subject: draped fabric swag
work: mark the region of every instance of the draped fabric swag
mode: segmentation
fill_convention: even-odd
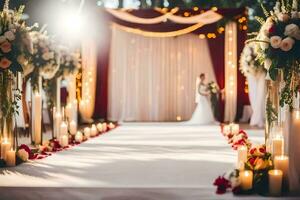
[[[100,77],[97,81],[97,91],[95,112],[93,117],[108,117],[112,119],[137,120],[136,116],[143,116],[142,119],[156,119],[154,115],[144,117],[145,114],[137,114],[134,116],[127,112],[121,112],[116,110],[122,105],[112,108],[112,101],[112,88],[117,86],[113,84],[116,74],[120,77],[123,72],[112,68],[118,64],[117,59],[125,60],[119,56],[122,50],[128,57],[125,63],[130,59],[139,60],[138,53],[132,55],[133,47],[139,43],[135,42],[126,47],[123,43],[115,38],[116,35],[125,35],[138,38],[146,38],[150,41],[155,40],[159,41],[162,40],[180,40],[184,38],[188,41],[186,36],[194,35],[195,43],[206,41],[208,47],[206,53],[210,54],[211,61],[215,74],[218,85],[223,89],[227,83],[225,69],[225,51],[225,34],[219,33],[217,23],[206,24],[196,23],[189,24],[171,21],[170,16],[174,16],[188,20],[192,20],[194,16],[201,17],[200,11],[196,12],[191,9],[181,9],[172,13],[162,13],[155,10],[127,10],[126,12],[121,10],[113,10],[113,15],[109,10],[103,12],[101,16],[105,16],[104,25],[102,22],[102,26],[108,29],[102,29],[103,32],[107,33],[106,42],[103,48],[99,51],[97,76]],[[229,113],[227,108],[227,116],[226,120],[232,121],[239,118],[244,105],[249,103],[248,97],[244,90],[245,86],[245,78],[239,73],[237,63],[235,66],[235,83],[239,83],[234,90],[235,91],[235,98],[230,97],[229,99],[235,99],[235,105],[231,104]],[[172,111],[168,108],[172,115],[163,117],[164,121],[175,120],[174,116],[178,119],[185,120],[190,118],[194,105],[194,104],[183,111],[177,107]],[[215,13],[225,17],[234,21],[245,15],[245,9],[220,9],[210,13]],[[236,29],[235,38],[238,38],[235,49],[234,56],[238,57],[243,47],[246,36],[246,31],[241,30],[241,23]],[[137,61],[132,66],[140,67],[147,71],[152,70],[152,77],[157,66],[149,64],[150,69],[146,68],[141,62]],[[192,30],[191,34],[179,34],[175,37],[169,33],[172,32],[181,33],[184,29],[199,25],[196,30]],[[218,36],[214,39],[199,39],[200,35],[206,35],[210,33],[214,33]],[[128,83],[135,87],[140,87],[140,83],[135,82],[138,86],[133,85],[133,79],[139,76],[128,73],[131,78]],[[220,102],[221,121],[223,121],[224,111],[224,100]],[[181,48],[177,51],[189,48],[190,43],[186,42],[182,42]],[[159,23],[156,21],[150,21],[156,18],[161,20],[163,15],[169,19]],[[158,47],[153,53],[149,53],[149,57],[156,57],[156,53],[161,51]],[[182,63],[181,68],[189,68],[192,64]],[[185,12],[191,12],[191,17],[182,17]],[[113,58],[112,54],[116,51],[118,56],[108,62],[109,58]],[[129,18],[123,18],[119,16],[126,14]],[[140,18],[144,18],[140,22],[134,21]],[[129,97],[126,101],[131,101],[133,97]],[[198,72],[192,76],[196,79]],[[163,59],[167,59],[169,55],[165,55]],[[141,47],[138,48],[151,48],[147,46]],[[202,61],[198,61],[198,65],[202,64]],[[125,42],[130,44],[130,39]],[[161,97],[166,94],[160,93]],[[143,100],[145,106],[147,101]],[[163,68],[168,68],[165,64]],[[190,92],[194,93],[193,88]],[[141,80],[143,83],[147,80]],[[125,92],[119,90],[119,93]],[[240,96],[236,96],[237,92]],[[166,63],[167,61],[160,60]],[[183,90],[188,90],[188,87]],[[230,116],[228,119],[228,112]],[[227,93],[227,99],[229,94]],[[139,41],[139,39],[134,40]],[[118,44],[118,49],[116,50]]]

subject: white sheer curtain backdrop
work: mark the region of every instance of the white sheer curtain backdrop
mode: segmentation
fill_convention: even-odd
[[[86,39],[82,44],[82,96],[81,100],[79,104],[79,109],[81,116],[81,117],[84,122],[91,122],[93,121],[92,117],[94,112],[95,102],[96,89],[97,67],[97,47],[94,41],[90,39]]]
[[[249,98],[251,106],[253,112],[251,117],[250,124],[252,126],[256,126],[263,127],[265,123],[265,98],[266,94],[265,85],[265,73],[261,73],[256,75],[250,75],[250,73],[247,77],[249,89]]]
[[[237,39],[237,24],[234,22],[230,22],[226,24],[225,31],[225,106],[224,121],[227,122],[232,122],[234,121],[236,116],[237,94]]]
[[[109,81],[109,94],[108,117],[110,120],[127,121],[166,121],[189,120],[195,107],[195,83],[197,76],[201,73],[206,73],[208,81],[215,81],[215,77],[214,73],[208,45],[206,39],[199,39],[197,35],[189,34],[183,36],[172,38],[157,38],[145,37],[126,32],[115,27],[112,29],[112,43],[110,56]]]

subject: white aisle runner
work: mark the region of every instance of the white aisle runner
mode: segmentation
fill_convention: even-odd
[[[93,194],[93,192],[84,192],[84,189],[98,188],[97,191],[102,191],[101,194],[105,194],[114,188],[119,188],[111,194],[122,191],[124,196],[128,188],[142,188],[147,189],[152,188],[156,188],[156,196],[161,190],[171,188],[173,192],[180,193],[180,189],[185,191],[189,194],[193,194],[188,190],[193,188],[198,194],[216,198],[215,192],[215,188],[212,184],[215,178],[233,167],[236,157],[235,153],[226,142],[224,138],[220,133],[220,127],[216,126],[189,126],[178,123],[160,123],[144,124],[138,123],[136,124],[124,124],[116,129],[106,134],[88,141],[80,145],[65,151],[56,153],[45,159],[23,164],[14,168],[8,168],[1,171],[0,176],[0,187],[39,187],[47,188],[50,193],[51,187],[60,188],[73,188],[72,192],[68,191],[78,197],[84,193]],[[4,194],[10,190],[12,194],[14,189],[5,190],[4,188],[0,188],[0,193]],[[152,199],[170,199],[161,197]],[[22,188],[17,191],[22,195]],[[255,139],[263,138],[262,134]],[[37,192],[34,188],[29,190]],[[102,199],[99,195],[97,199]],[[107,191],[103,191],[106,187]]]

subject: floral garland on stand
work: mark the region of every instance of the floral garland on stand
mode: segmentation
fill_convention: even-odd
[[[16,134],[13,130],[13,119],[18,110],[17,101],[21,98],[20,92],[17,88],[16,77],[18,72],[23,72],[25,63],[31,59],[32,47],[31,39],[29,34],[33,27],[28,27],[21,17],[23,13],[24,6],[19,7],[19,9],[14,11],[9,9],[9,1],[5,0],[4,9],[0,11],[0,105],[0,139],[2,156],[1,154],[1,163],[11,166],[15,165],[15,157],[14,159],[16,144]],[[7,156],[8,152],[10,156]]]
[[[265,71],[264,67],[260,63],[256,58],[257,58],[257,54],[255,50],[256,45],[253,43],[249,43],[247,44],[246,44],[241,54],[240,61],[240,70],[242,74],[246,77],[249,75],[253,75],[256,76],[257,74],[264,73]]]

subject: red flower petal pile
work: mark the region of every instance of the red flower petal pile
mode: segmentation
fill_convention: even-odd
[[[226,193],[227,189],[230,188],[231,188],[231,184],[230,181],[225,178],[223,177],[225,176],[220,176],[214,181],[213,185],[217,186],[217,188],[216,193],[218,194],[222,194]]]

